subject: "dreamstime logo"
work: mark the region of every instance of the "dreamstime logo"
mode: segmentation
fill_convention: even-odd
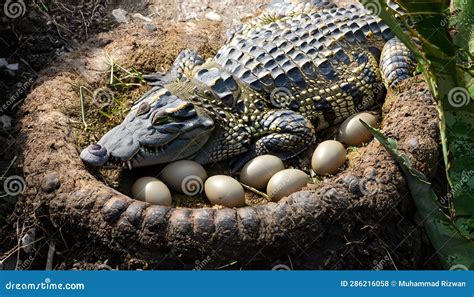
[[[381,4],[377,1],[367,0],[363,0],[361,1],[360,1],[362,5],[374,15],[379,15],[382,9]]]
[[[201,270],[205,268],[212,260],[213,259],[209,256],[208,256],[203,260],[196,260],[195,263],[196,264],[195,268],[192,269],[194,270]]]
[[[359,182],[359,187],[362,193],[362,194],[370,196],[376,195],[379,190],[379,183],[376,178],[371,178],[363,177]]]
[[[378,261],[379,260],[373,260],[373,263],[374,265],[372,269],[375,270],[380,271],[378,270],[383,270],[386,265],[390,259],[386,254],[384,257],[384,258]]]
[[[383,83],[379,83],[373,88],[372,93],[371,93],[366,96],[364,96],[363,100],[357,105],[356,106],[356,111],[362,111],[373,105],[378,97],[379,97],[379,94],[385,90],[385,87]]]
[[[31,254],[25,261],[21,262],[21,263],[17,268],[16,266],[16,270],[27,270],[32,264],[34,260],[34,258]]]
[[[85,290],[85,283],[58,283],[52,282],[51,278],[47,277],[41,282],[29,282],[15,283],[10,281],[5,284],[5,289],[9,291],[25,291],[46,290]]]
[[[31,78],[20,86],[16,91],[4,104],[0,106],[0,113],[3,112],[7,111],[9,109],[13,109],[21,102],[20,98],[22,98],[22,96],[34,82],[34,78]]]
[[[467,183],[468,183],[470,179],[474,176],[474,170],[467,171],[469,172],[464,171],[462,172],[461,179],[458,179],[458,183],[454,184],[450,191],[445,195],[439,198],[439,200],[440,204],[444,206],[448,206],[449,202],[453,197],[455,195],[459,192],[463,190],[463,186]]]
[[[278,87],[273,90],[270,95],[270,100],[273,106],[279,108],[287,105],[290,103],[292,95],[290,90],[286,88],[280,87]]]
[[[114,97],[114,95],[113,91],[107,88],[99,88],[94,91],[92,100],[93,100],[94,105],[95,105],[100,108],[108,107],[112,104]]]
[[[98,3],[94,8],[94,12],[88,19],[84,20],[86,27],[90,27],[94,21],[99,19],[104,15],[106,14],[106,11],[112,1],[111,0],[107,0],[105,1],[101,1],[104,3]],[[82,0],[82,5],[85,6],[93,6],[95,1],[89,0]]]
[[[449,25],[450,21],[450,17],[449,15],[445,15],[442,19],[440,23],[441,28],[442,27],[446,27],[445,26]],[[455,13],[457,13],[461,10],[456,9],[456,10],[452,12]]]
[[[271,269],[274,270],[286,270],[288,271],[292,269],[286,265],[282,264],[278,264],[276,265]]]
[[[12,19],[14,19],[24,15],[26,11],[26,6],[23,0],[7,0],[4,5],[4,12],[6,16]]]
[[[444,16],[441,21],[440,23],[441,27],[444,27],[450,25],[450,22],[452,18],[456,16],[460,13],[462,12],[462,10],[458,8],[456,8],[449,14]],[[470,24],[469,22],[464,20],[465,19],[460,19],[456,20],[456,25],[457,27],[464,26],[470,26]],[[462,0],[460,1],[462,4],[466,4],[468,0]]]
[[[461,264],[458,264],[451,266],[449,270],[453,270],[457,271],[461,270],[465,271],[469,270],[465,265]]]
[[[189,196],[193,196],[201,193],[203,189],[203,182],[201,178],[195,175],[191,175],[183,179],[182,183],[181,184],[181,189],[183,193]]]
[[[374,176],[364,176],[361,178],[353,178],[347,181],[346,181],[351,191],[360,191],[361,194],[371,196],[377,194],[380,188],[380,183],[378,179]]]
[[[451,106],[458,108],[469,104],[470,100],[470,96],[468,92],[465,88],[461,87],[456,87],[452,89],[451,89],[449,93],[448,94],[448,101]]]
[[[11,196],[16,196],[20,194],[22,194],[26,187],[26,185],[25,181],[21,176],[15,175],[7,178],[4,183],[4,189],[5,193]]]

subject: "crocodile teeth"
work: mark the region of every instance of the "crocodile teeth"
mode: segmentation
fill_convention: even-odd
[[[127,161],[127,165],[129,169],[129,170],[133,170],[132,169],[131,161],[129,160]]]

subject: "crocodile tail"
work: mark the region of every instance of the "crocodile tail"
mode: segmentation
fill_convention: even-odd
[[[416,67],[416,61],[414,56],[404,44],[396,37],[394,37],[387,42],[384,46],[381,54],[380,67],[382,77],[386,86],[394,89],[401,81],[406,79],[413,75],[413,73]]]
[[[93,226],[101,231],[93,230],[93,233],[108,234],[110,242],[120,243],[119,250],[125,250],[158,259],[162,256],[171,255],[177,256],[182,255],[186,258],[199,258],[213,253],[212,258],[229,259],[235,258],[246,259],[262,257],[258,253],[268,245],[272,245],[272,251],[265,251],[265,257],[278,254],[284,249],[289,252],[296,247],[292,241],[278,239],[290,234],[299,238],[311,239],[321,235],[325,229],[334,219],[333,214],[340,212],[348,206],[348,193],[341,192],[337,198],[333,197],[334,189],[322,189],[315,193],[301,193],[279,203],[270,203],[254,207],[214,209],[210,208],[192,209],[180,209],[154,205],[132,199],[120,194],[98,203],[99,219]],[[280,248],[274,249],[276,243]]]

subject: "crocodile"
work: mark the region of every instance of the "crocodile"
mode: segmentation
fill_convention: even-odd
[[[162,268],[186,261],[190,270],[202,259],[213,261],[206,268],[239,267],[230,265],[236,262],[244,269],[254,268],[249,263],[269,259],[268,267],[288,258],[295,268],[354,269],[373,269],[373,262],[386,256],[387,249],[398,252],[392,254],[399,269],[412,269],[417,267],[424,247],[421,242],[422,235],[411,219],[413,213],[407,189],[407,182],[391,157],[379,143],[371,142],[359,155],[353,164],[336,176],[330,177],[308,190],[299,191],[277,202],[236,208],[189,208],[160,206],[133,199],[108,186],[81,163],[78,155],[72,125],[75,115],[70,113],[69,107],[77,103],[77,95],[71,83],[79,75],[70,64],[71,56],[60,56],[48,72],[48,77],[31,92],[22,107],[19,119],[19,158],[28,188],[19,198],[18,211],[29,225],[40,226],[60,250],[69,249],[75,260],[98,261],[111,258],[110,266],[123,259],[129,269]],[[417,170],[427,175],[433,170],[431,164],[436,163],[439,144],[439,116],[427,86],[416,78],[408,82],[408,92],[402,87],[399,94],[387,107],[381,127],[383,133],[397,140],[399,150]],[[123,48],[123,57],[134,57],[134,47],[123,45],[134,43],[141,36],[135,36],[129,41],[120,40],[127,28],[121,28],[104,34],[111,42],[112,48]],[[104,51],[89,47],[76,53],[74,60],[94,71],[97,60],[105,57]],[[156,78],[157,88],[171,77],[184,81],[193,64],[207,63],[194,59],[193,63],[180,64],[164,76]],[[180,115],[188,124],[193,111],[189,106],[179,109]],[[231,39],[246,35],[251,25],[231,32]],[[319,8],[321,18],[334,8]],[[198,115],[205,110],[193,103]],[[116,150],[107,146],[108,151],[114,156]],[[407,220],[401,220],[402,215],[408,215]],[[256,26],[264,26],[261,19]],[[183,103],[176,98],[176,106]],[[214,116],[206,116],[215,123]],[[150,46],[145,53],[153,51]],[[302,265],[297,264],[298,257]],[[144,262],[143,266],[134,266]]]
[[[305,5],[293,6],[282,12],[269,11],[249,23],[231,30],[227,40],[214,57],[205,61],[193,50],[186,49],[180,53],[169,72],[152,74],[145,77],[153,87],[137,101],[123,122],[106,133],[97,144],[90,145],[81,152],[83,162],[92,166],[119,164],[132,168],[160,164],[182,159],[189,159],[204,164],[230,159],[239,165],[253,157],[264,154],[273,154],[285,159],[298,155],[316,141],[317,132],[342,121],[355,113],[365,110],[383,99],[385,87],[390,87],[407,78],[414,71],[414,57],[381,19],[361,5],[338,7],[327,1],[314,1]]]

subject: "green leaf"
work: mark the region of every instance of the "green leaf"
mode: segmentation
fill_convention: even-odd
[[[467,268],[474,269],[474,242],[465,236],[465,234],[473,234],[474,230],[474,221],[472,217],[462,217],[454,221],[443,213],[438,198],[432,189],[424,174],[412,167],[407,157],[397,150],[396,141],[386,137],[378,130],[371,127],[361,120],[362,123],[387,150],[395,160],[402,170],[404,174],[413,199],[424,224],[425,229],[439,257],[444,268],[449,269],[456,265],[463,265]]]
[[[474,213],[474,161],[473,157],[474,139],[474,92],[472,86],[472,65],[474,42],[473,34],[474,12],[474,1],[456,0],[454,4],[458,12],[455,22],[450,22],[450,0],[442,0],[415,1],[409,0],[393,0],[405,10],[401,14],[387,8],[387,0],[364,0],[362,4],[379,5],[380,9],[379,16],[414,54],[433,95],[437,102],[437,107],[440,114],[440,132],[444,163],[446,169],[447,183],[450,189],[449,198],[449,216],[451,220],[451,225],[463,238],[473,238],[472,220]],[[419,47],[414,49],[413,42],[416,38],[419,42]],[[455,25],[455,29],[449,27],[450,23]],[[439,228],[440,232],[446,229]]]

